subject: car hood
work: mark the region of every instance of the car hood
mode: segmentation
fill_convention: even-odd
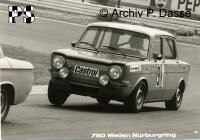
[[[8,57],[6,57],[6,58],[10,64],[13,69],[33,69],[34,68],[32,64],[29,62],[15,59]]]
[[[91,50],[75,49],[59,49],[61,50],[57,50],[53,51],[54,54],[57,53],[65,56],[69,58],[83,60],[92,62],[108,64],[120,64],[124,65],[129,62],[137,61],[141,60],[139,58],[131,57],[125,57],[122,55],[108,53],[102,52],[98,52],[98,53],[92,50],[90,51]]]

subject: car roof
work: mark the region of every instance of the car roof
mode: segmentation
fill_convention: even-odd
[[[148,27],[141,26],[137,25],[129,24],[122,23],[110,22],[94,22],[96,23],[92,23],[88,25],[88,27],[91,26],[96,26],[105,27],[114,28],[127,30],[141,33],[148,35],[153,38],[156,36],[162,35],[167,36],[174,37],[174,38],[176,37],[172,34],[166,31],[161,30]]]

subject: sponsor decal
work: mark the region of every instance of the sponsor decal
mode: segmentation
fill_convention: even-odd
[[[139,64],[132,64],[134,65],[130,65],[130,72],[136,72],[141,71],[141,65]]]
[[[164,77],[165,69],[165,65],[157,65],[158,73],[156,79],[156,87],[163,87],[164,85]]]
[[[76,65],[75,65],[74,69],[74,73],[75,73],[88,76],[95,77],[99,77],[99,70],[97,69],[87,67]]]

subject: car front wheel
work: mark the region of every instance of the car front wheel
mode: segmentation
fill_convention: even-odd
[[[63,105],[69,96],[70,95],[66,93],[66,92],[56,88],[53,83],[52,81],[49,82],[48,91],[48,98],[50,103],[54,105],[59,106]]]
[[[180,107],[182,102],[183,96],[183,92],[184,92],[183,88],[183,84],[180,84],[177,90],[175,95],[174,95],[173,99],[165,102],[166,109],[169,110],[178,110]]]
[[[10,100],[8,92],[7,94],[5,90],[0,90],[1,102],[1,121],[4,121],[9,111],[10,105]]]
[[[146,82],[141,81],[136,87],[133,92],[129,98],[125,103],[126,109],[127,107],[128,112],[134,112],[136,113],[141,111],[144,103],[145,96],[147,91],[147,87],[145,83]]]

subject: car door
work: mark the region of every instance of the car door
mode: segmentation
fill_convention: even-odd
[[[1,45],[0,48],[0,82],[1,82],[8,79],[5,79],[5,76],[7,78],[8,77],[9,79],[10,75],[11,65],[10,64],[6,58],[5,56],[4,58],[3,52],[1,48]]]
[[[149,100],[158,100],[162,98],[165,87],[165,77],[166,79],[165,72],[165,61],[162,56],[163,56],[162,42],[162,38],[163,37],[159,36],[155,38],[152,45],[151,56],[150,61],[151,65],[150,82],[150,90],[148,95],[146,99]]]
[[[161,38],[163,39],[163,56],[165,61],[166,67],[166,79],[165,90],[163,96],[164,99],[172,98],[178,86],[179,80],[180,80],[179,75],[180,66],[179,62],[177,58],[177,53],[176,49],[175,40],[174,38],[165,36],[165,37]]]

